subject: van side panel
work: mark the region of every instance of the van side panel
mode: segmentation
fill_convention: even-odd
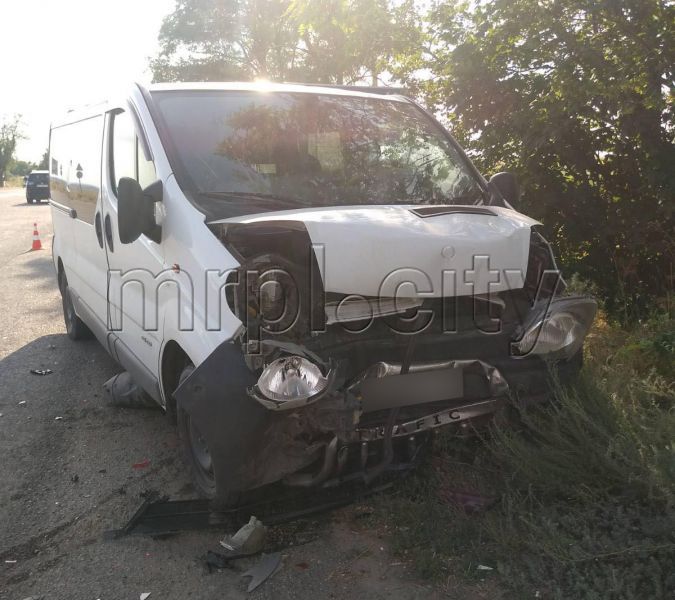
[[[108,328],[107,282],[108,263],[102,237],[97,235],[95,227],[96,214],[100,206],[101,168],[104,117],[101,113],[75,122],[52,128],[50,143],[50,162],[52,202],[55,236],[58,241],[58,251],[66,272],[69,287],[74,291],[75,307],[79,317],[97,334]]]

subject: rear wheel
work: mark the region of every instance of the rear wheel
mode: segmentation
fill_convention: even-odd
[[[34,200],[31,198],[27,198],[27,204],[32,204]]]
[[[75,341],[92,338],[92,334],[88,327],[76,314],[69,287],[65,275],[62,271],[59,276],[59,286],[62,297],[62,304],[65,324],[68,337]]]

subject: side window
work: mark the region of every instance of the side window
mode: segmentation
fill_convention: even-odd
[[[51,174],[50,183],[52,200],[76,210],[78,220],[93,224],[100,186],[102,137],[103,131],[103,115],[93,117],[52,129],[50,141],[50,167]]]
[[[112,124],[112,146],[110,171],[114,190],[116,191],[120,178],[125,177],[136,179],[143,189],[157,179],[153,160],[146,160],[140,143],[134,127],[132,119],[128,112],[124,111],[113,115]]]

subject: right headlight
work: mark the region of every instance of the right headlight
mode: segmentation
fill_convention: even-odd
[[[544,314],[540,314],[524,328],[524,332],[520,339],[511,344],[511,351],[513,356],[522,357],[533,355],[543,355],[549,358],[570,358],[579,350],[592,324],[597,308],[597,303],[592,298],[574,297],[553,300]]]

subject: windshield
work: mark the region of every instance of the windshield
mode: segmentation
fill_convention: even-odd
[[[467,162],[437,124],[411,103],[393,99],[302,93],[243,91],[162,91],[152,93],[169,139],[167,144],[179,179],[211,217],[225,217],[302,207],[402,204],[473,204],[482,199],[481,187]]]

